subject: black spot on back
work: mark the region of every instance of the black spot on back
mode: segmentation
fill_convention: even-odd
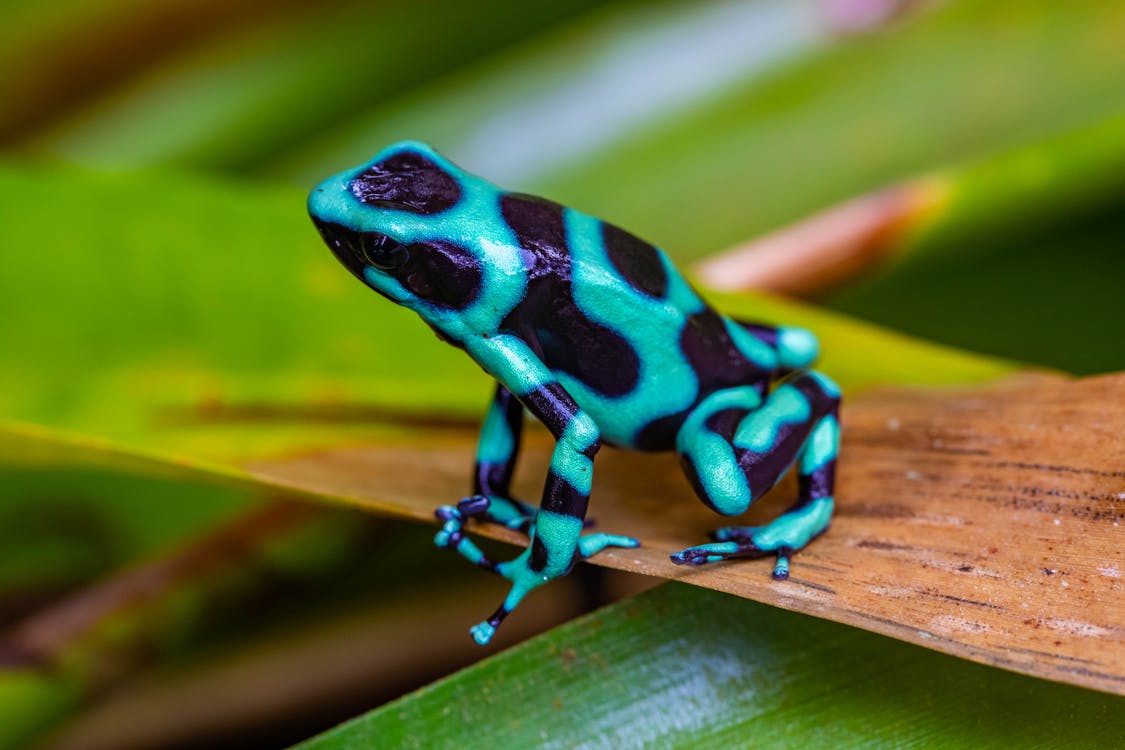
[[[530,279],[551,276],[570,277],[570,262],[563,216],[564,207],[559,204],[530,195],[510,193],[502,196],[500,202],[500,210],[505,221],[513,231],[523,252],[524,264]]]
[[[580,311],[571,299],[563,298],[548,320],[537,330],[544,360],[551,369],[568,373],[596,391],[608,397],[625,396],[635,388],[639,379],[640,360],[627,340],[611,329],[591,320]]]
[[[507,317],[501,326],[537,344],[538,352],[550,369],[568,373],[594,390],[608,397],[625,396],[635,388],[639,377],[640,360],[628,342],[617,332],[590,319],[577,307],[572,294],[571,258],[567,244],[562,205],[537,197],[514,193],[501,196],[500,211],[519,241],[528,278],[528,288],[525,297]]]
[[[763,395],[770,373],[759,368],[742,354],[727,331],[721,317],[712,310],[707,309],[688,318],[680,338],[681,349],[700,380],[702,395],[724,388],[739,386],[755,386]]]
[[[422,214],[433,214],[449,209],[457,203],[461,196],[461,189],[456,179],[428,158],[415,152],[403,152],[387,158],[371,166],[352,181],[349,187],[354,196],[366,205],[402,210],[408,210]]]
[[[666,271],[655,248],[631,234],[613,225],[602,222],[603,239],[607,253],[617,272],[634,288],[651,297],[662,298],[666,292],[668,280]]]
[[[396,269],[393,274],[407,289],[420,298],[438,306],[459,310],[468,307],[478,296],[482,282],[482,273],[476,258],[469,250],[451,242],[440,240],[431,240],[424,243],[417,243],[409,247],[410,258],[401,269]]]

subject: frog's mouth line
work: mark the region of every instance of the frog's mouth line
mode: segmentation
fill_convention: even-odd
[[[311,218],[322,239],[339,261],[343,265],[355,276],[365,283],[364,270],[367,264],[358,249],[354,247],[350,239],[353,233],[345,227],[333,222],[323,221],[315,217]]]

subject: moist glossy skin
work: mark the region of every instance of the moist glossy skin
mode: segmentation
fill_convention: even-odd
[[[419,314],[447,342],[462,349],[499,382],[480,437],[472,496],[436,511],[444,524],[435,542],[512,581],[510,593],[495,613],[471,630],[482,645],[530,590],[569,571],[575,563],[611,546],[637,546],[631,537],[599,533],[582,535],[596,453],[603,443],[644,451],[677,450],[689,480],[704,503],[723,515],[739,515],[795,464],[799,474],[799,498],[790,510],[763,527],[725,527],[712,533],[714,541],[674,553],[673,562],[698,565],[736,557],[776,553],[775,579],[788,576],[789,556],[827,528],[832,511],[835,463],[839,439],[837,386],[825,376],[809,369],[819,348],[808,330],[735,321],[712,310],[695,292],[661,251],[612,225],[541,198],[506,192],[457,168],[423,143],[403,142],[384,149],[369,162],[325,180],[309,194],[309,212],[323,238],[343,265],[373,290]],[[518,451],[525,408],[547,426],[557,440],[539,509],[510,497],[509,485]],[[492,562],[463,532],[469,517],[526,531],[530,546],[510,562]]]

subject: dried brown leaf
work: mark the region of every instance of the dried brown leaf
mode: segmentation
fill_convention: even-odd
[[[735,561],[692,570],[671,564],[669,553],[705,540],[706,530],[726,523],[695,500],[674,456],[605,451],[598,458],[591,512],[601,530],[638,536],[644,545],[638,550],[610,550],[594,558],[597,564],[683,581],[853,625],[977,661],[1054,680],[1125,694],[1125,430],[1125,374],[1077,380],[1051,375],[1016,376],[987,385],[962,388],[888,388],[863,392],[845,402],[837,516],[829,532],[796,556],[789,581],[772,581],[769,561]],[[440,441],[358,446],[254,463],[246,467],[257,479],[303,491],[346,498],[381,513],[431,520],[433,508],[464,495],[474,447],[469,439],[448,436]],[[550,458],[550,440],[538,431],[529,438],[517,488],[534,499]],[[777,513],[793,495],[793,485],[785,483],[746,516],[751,523]],[[517,534],[492,526],[478,526],[482,535],[519,543]]]

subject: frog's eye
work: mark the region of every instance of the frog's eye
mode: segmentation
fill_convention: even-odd
[[[382,271],[392,271],[403,267],[409,259],[410,255],[406,247],[385,235],[374,233],[360,234],[359,246],[366,262]]]

